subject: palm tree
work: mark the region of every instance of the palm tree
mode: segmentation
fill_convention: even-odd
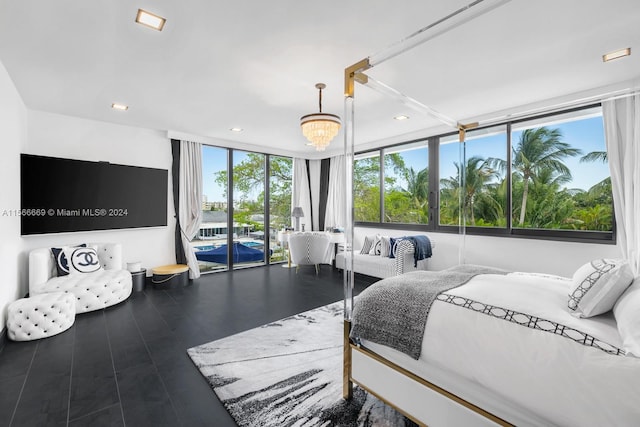
[[[579,159],[581,163],[586,162],[593,162],[600,161],[603,163],[607,163],[608,159],[608,155],[606,151],[594,151],[588,153]]]
[[[522,133],[517,144],[512,151],[513,170],[523,179],[523,191],[519,222],[520,227],[524,224],[529,190],[529,185],[533,178],[543,170],[548,169],[558,175],[562,180],[571,181],[571,173],[569,169],[562,161],[566,158],[582,154],[581,150],[572,147],[567,143],[562,141],[562,132],[558,129],[550,129],[546,127],[531,129],[526,129]],[[502,168],[506,166],[505,161],[500,159],[491,159]]]
[[[405,190],[414,205],[419,208],[423,208],[427,202],[428,198],[429,184],[429,172],[427,167],[417,172],[411,166],[406,172],[407,189]]]
[[[458,196],[464,199],[460,201],[464,207],[464,212],[470,217],[470,225],[475,225],[475,206],[476,198],[484,191],[487,184],[492,178],[497,176],[496,171],[488,165],[488,161],[481,157],[477,156],[473,156],[468,158],[463,170],[459,163],[455,163],[458,176],[440,180],[442,186]],[[464,173],[464,191],[460,192],[461,173]],[[455,202],[453,207],[455,210]]]

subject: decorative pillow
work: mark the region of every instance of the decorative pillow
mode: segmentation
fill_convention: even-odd
[[[574,273],[569,291],[568,308],[578,317],[590,317],[610,311],[618,299],[631,283],[633,279],[631,268],[625,260],[603,259],[598,259],[584,265]]]
[[[69,274],[84,273],[90,273],[102,269],[98,257],[97,252],[94,248],[84,247],[78,247],[74,248],[68,248],[63,250],[67,259]]]
[[[377,255],[379,256],[381,252],[381,237],[380,235],[376,235],[372,245],[369,252],[369,255]]]
[[[363,245],[361,249],[360,254],[369,254],[370,251],[372,246],[375,241],[376,237],[376,235],[372,235],[370,236],[366,236]]]
[[[387,236],[381,236],[381,241],[380,256],[385,257],[389,257],[391,250],[391,245],[390,240],[391,238]]]
[[[400,237],[398,238],[390,238],[390,249],[389,258],[395,258],[398,245],[400,241],[404,240],[404,237]]]
[[[67,246],[60,248],[51,248],[52,253],[55,261],[55,264],[58,276],[64,276],[69,274],[68,264],[66,256],[64,250],[70,248]],[[86,244],[81,244],[74,247],[86,247]]]
[[[626,290],[618,300],[613,308],[613,312],[616,319],[617,327],[620,335],[623,341],[623,348],[626,352],[626,354],[640,357],[640,280],[635,280],[633,284]]]

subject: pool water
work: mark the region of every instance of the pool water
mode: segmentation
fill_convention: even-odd
[[[222,245],[206,245],[204,246],[196,246],[196,249],[203,251],[210,250],[220,247]],[[250,241],[248,242],[240,242],[244,245],[248,247],[261,247],[265,245],[263,243]]]

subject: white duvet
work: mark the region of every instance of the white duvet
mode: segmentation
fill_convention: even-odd
[[[507,275],[481,275],[462,286],[446,292],[439,298],[456,302],[434,301],[426,325],[421,357],[418,361],[387,347],[365,342],[366,346],[419,375],[457,393],[482,407],[521,425],[602,426],[640,426],[640,358],[609,353],[623,346],[611,313],[587,319],[576,318],[570,314],[567,305],[569,279],[552,276],[521,273]],[[487,312],[503,315],[505,309],[517,312],[513,319],[525,325],[495,317]],[[551,331],[534,329],[535,319],[543,328]],[[479,312],[456,304],[471,304]],[[573,339],[552,332],[562,331]]]

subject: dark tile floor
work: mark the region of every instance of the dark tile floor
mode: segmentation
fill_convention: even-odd
[[[275,265],[206,275],[184,288],[168,290],[157,290],[148,285],[144,292],[134,293],[127,301],[104,310],[78,315],[72,328],[56,336],[32,342],[6,342],[0,353],[0,425],[23,426],[236,426],[233,421],[186,354],[188,348],[214,340],[342,299],[343,293],[342,273],[323,265],[318,277],[312,267],[301,269],[297,275],[294,270]],[[366,277],[356,277],[356,294],[375,279]]]

